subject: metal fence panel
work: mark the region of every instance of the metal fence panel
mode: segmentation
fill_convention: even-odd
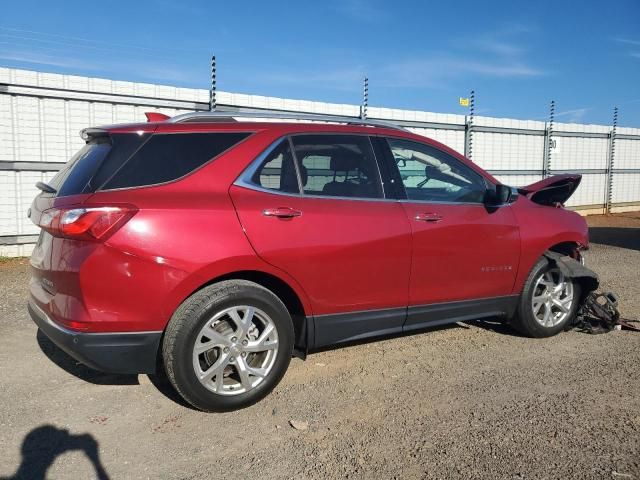
[[[640,170],[636,173],[613,173],[613,186],[612,201],[614,204],[618,203],[635,203],[640,202]]]
[[[464,154],[465,138],[465,134],[464,130],[435,129],[433,128],[418,128],[410,127],[409,130],[414,133],[434,139],[463,154]]]
[[[609,151],[609,138],[561,137],[553,138],[555,144],[552,149],[550,166],[552,171],[582,170],[599,169],[603,170],[607,168],[607,163]]]
[[[640,169],[640,140],[622,139],[617,138],[615,145],[615,162],[614,169]]]
[[[501,133],[477,132],[473,135],[473,160],[486,170],[537,170],[542,171],[542,163],[544,147],[544,137],[540,135],[525,135],[513,133]]]
[[[607,175],[604,173],[583,173],[580,185],[576,191],[567,202],[567,206],[572,207],[582,207],[601,208],[605,200]]]

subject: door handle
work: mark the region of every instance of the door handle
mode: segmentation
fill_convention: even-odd
[[[440,215],[436,213],[419,213],[415,215],[415,220],[420,221],[435,223],[442,221],[443,217]]]
[[[285,218],[292,218],[301,216],[302,212],[298,210],[293,209],[289,207],[279,207],[275,208],[266,209],[262,212],[264,216],[270,217]]]

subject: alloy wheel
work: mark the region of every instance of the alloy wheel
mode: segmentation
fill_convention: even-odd
[[[265,312],[252,306],[243,305],[227,308],[217,313],[205,323],[196,338],[193,349],[193,368],[198,379],[205,388],[219,395],[236,395],[245,393],[257,387],[270,373],[278,353],[278,333],[274,322]]]
[[[535,284],[532,300],[532,309],[535,320],[544,327],[553,327],[564,321],[570,313],[573,305],[574,297],[573,283],[557,268],[548,271],[541,275],[537,280]]]

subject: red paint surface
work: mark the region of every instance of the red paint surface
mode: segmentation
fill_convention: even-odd
[[[173,124],[160,122],[112,127],[112,131],[251,131],[256,133],[214,161],[180,180],[162,185],[58,198],[36,197],[32,206],[32,218],[35,222],[44,210],[51,207],[133,205],[138,212],[103,243],[44,236],[31,257],[33,276],[30,285],[32,297],[54,320],[69,328],[94,332],[163,330],[176,308],[194,291],[222,276],[247,271],[261,272],[280,278],[296,292],[307,315],[399,307],[452,300],[470,299],[519,293],[532,266],[548,247],[563,242],[587,243],[587,227],[583,219],[573,212],[534,204],[522,196],[514,204],[489,211],[482,205],[440,205],[389,200],[352,200],[275,195],[232,185],[241,173],[273,140],[292,132],[343,132],[400,137],[426,142],[458,157],[495,184],[495,179],[447,147],[420,136],[390,129],[353,126],[257,123]],[[301,215],[286,219],[261,214],[265,209],[293,209]],[[422,214],[441,216],[441,221],[431,222],[414,219]]]

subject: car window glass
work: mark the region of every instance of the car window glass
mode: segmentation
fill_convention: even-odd
[[[355,135],[299,135],[293,137],[294,148],[300,171],[304,194],[311,195],[341,197],[372,198],[379,198],[383,197],[381,182],[376,160],[368,137]]]
[[[299,193],[299,187],[296,173],[290,146],[288,139],[285,139],[269,153],[263,162],[258,168],[251,179],[252,183],[263,188],[289,193]]]
[[[195,133],[155,134],[130,158],[126,162],[105,185],[104,189],[144,186],[162,183],[177,179],[195,170],[246,138],[250,133],[239,133]]]
[[[87,144],[69,160],[69,162],[47,183],[57,191],[56,195],[60,197],[70,195],[83,193],[87,184],[90,180],[96,170],[108,155],[112,148],[112,146],[108,139],[100,138]]]
[[[483,177],[454,157],[434,147],[412,141],[397,139],[388,139],[389,145],[398,168],[409,200],[441,202],[482,203],[486,192],[486,186]]]

